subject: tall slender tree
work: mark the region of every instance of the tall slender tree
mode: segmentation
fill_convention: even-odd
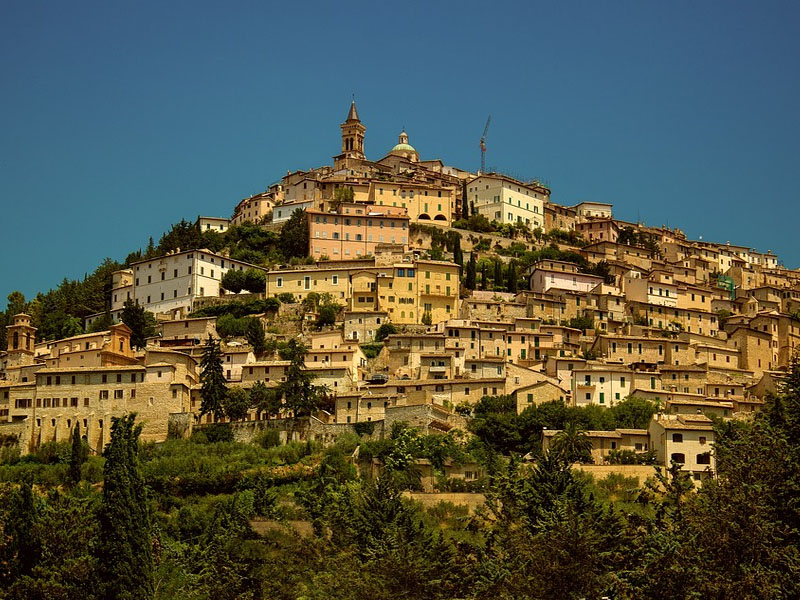
[[[80,430],[80,423],[76,422],[72,435],[72,445],[69,466],[70,479],[76,484],[81,481],[81,468],[87,457],[86,447],[81,437]]]
[[[503,285],[503,268],[502,261],[496,260],[494,264],[494,274],[493,283],[495,288],[502,287]]]
[[[209,335],[204,348],[201,361],[201,416],[209,413],[213,415],[215,422],[224,416],[224,409],[227,387],[223,371],[222,358],[219,341]]]
[[[476,256],[474,251],[470,253],[470,257],[469,261],[467,265],[465,287],[471,290],[476,289],[477,269]]]
[[[507,280],[506,285],[507,291],[512,293],[516,293],[518,289],[518,281],[517,276],[516,265],[513,260],[509,262],[507,273]]]
[[[97,551],[100,567],[99,579],[100,597],[104,600],[146,600],[154,597],[154,570],[152,552],[152,522],[149,503],[138,459],[138,441],[142,425],[135,425],[135,413],[124,416],[112,418],[111,440],[105,451],[104,481],[101,507],[99,513],[100,536]]]
[[[484,260],[481,267],[481,290],[486,290],[487,288],[488,280],[487,282],[488,276],[487,264]]]

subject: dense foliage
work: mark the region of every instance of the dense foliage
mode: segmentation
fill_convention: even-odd
[[[616,474],[599,481],[569,468],[567,458],[556,451],[524,463],[515,457],[501,462],[481,438],[420,434],[399,423],[386,440],[367,440],[345,433],[326,451],[313,443],[280,444],[270,428],[252,444],[209,442],[212,425],[186,440],[134,447],[135,429],[113,437],[126,442],[107,452],[104,492],[83,482],[60,490],[48,471],[68,466],[69,446],[55,453],[50,450],[0,467],[5,483],[0,489],[0,599],[135,597],[165,599],[421,599],[616,598],[622,600],[692,598],[794,598],[799,596],[800,483],[800,370],[796,365],[783,394],[752,420],[717,423],[717,476],[697,491],[677,466],[656,471],[645,485]],[[438,468],[451,462],[478,461],[489,475],[483,486],[487,504],[473,513],[445,502],[427,509],[403,496],[403,490],[415,486],[415,463],[422,457]],[[384,467],[377,479],[359,478],[350,458],[357,447],[362,466],[377,457]],[[475,418],[486,422],[490,415],[506,414],[507,398],[482,399]],[[619,423],[639,425],[642,414],[635,402],[613,417]],[[567,410],[552,403],[534,411],[542,421]],[[114,529],[131,533],[108,539],[104,515],[113,515]]]

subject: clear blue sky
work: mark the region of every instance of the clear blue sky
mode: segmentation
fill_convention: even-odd
[[[800,265],[797,218],[800,123],[800,6],[795,2],[378,2],[51,2],[5,0],[0,6],[0,196],[3,214],[0,271],[0,308],[14,288],[29,296],[90,271],[106,256],[120,260],[182,218],[193,219],[199,214],[229,216],[238,200],[259,191],[290,170],[328,164],[339,148],[339,129],[353,92],[366,127],[366,155],[377,159],[389,151],[403,125],[421,155],[473,170],[479,165],[478,141],[488,114],[493,115],[486,163],[522,177],[540,177],[551,185],[555,202],[569,205],[581,200],[612,202],[619,218],[683,227],[689,236],[773,250],[790,268]]]

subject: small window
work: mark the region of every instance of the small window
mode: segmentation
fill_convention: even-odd
[[[682,443],[683,441],[683,435],[680,433],[673,433],[672,436],[672,441],[675,443]]]
[[[685,455],[682,453],[673,453],[671,456],[671,460],[676,462],[677,463],[681,464],[685,464]]]

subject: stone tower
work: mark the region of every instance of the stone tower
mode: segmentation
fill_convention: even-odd
[[[364,150],[364,136],[366,128],[361,122],[358,116],[355,102],[353,99],[346,121],[340,125],[342,132],[342,153],[343,157],[348,158],[365,159]]]
[[[36,328],[31,325],[31,317],[26,314],[20,313],[13,316],[12,324],[7,326],[7,344],[8,366],[20,366],[33,364],[35,337]]]

